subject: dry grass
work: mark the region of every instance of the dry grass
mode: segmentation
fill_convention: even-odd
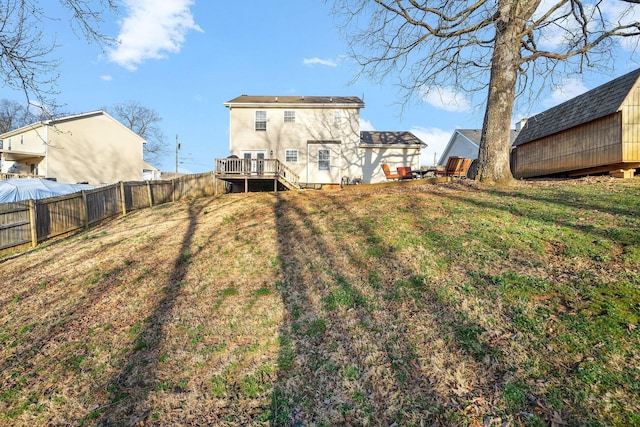
[[[350,188],[353,191],[231,195],[139,211],[67,240],[1,260],[0,323],[1,362],[0,423],[16,425],[476,425],[640,425],[640,334],[636,328],[640,314],[640,219],[637,204],[640,181],[586,180],[566,182],[547,181],[522,183],[510,189],[484,188],[473,183]]]

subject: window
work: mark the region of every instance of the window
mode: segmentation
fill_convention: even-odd
[[[295,111],[285,110],[284,113],[284,123],[295,123]]]
[[[328,149],[319,149],[318,152],[318,170],[325,171],[331,170],[330,169],[330,150]]]
[[[342,111],[338,110],[335,110],[334,113],[334,123],[335,125],[339,125],[341,123],[342,119]]]
[[[258,131],[266,131],[267,129],[267,112],[263,110],[260,110],[255,112],[255,130]]]
[[[10,150],[12,149],[12,141],[10,137],[8,140],[8,145],[7,149]]]
[[[296,149],[288,149],[286,150],[285,151],[285,161],[288,162],[298,162],[298,150]]]

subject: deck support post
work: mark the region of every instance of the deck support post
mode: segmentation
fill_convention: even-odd
[[[614,177],[618,178],[627,179],[632,178],[634,177],[635,169],[615,169],[617,170],[610,171],[609,174]]]

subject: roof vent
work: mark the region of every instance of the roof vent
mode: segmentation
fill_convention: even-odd
[[[278,102],[278,98],[277,95],[275,98],[275,102]]]
[[[329,102],[333,102],[333,98],[331,98],[330,97]]]

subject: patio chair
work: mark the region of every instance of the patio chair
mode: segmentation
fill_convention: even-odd
[[[436,170],[435,173],[436,176],[440,175],[449,176],[457,175],[459,170],[461,169],[464,158],[460,156],[450,156],[447,161],[447,163],[444,170]]]
[[[462,163],[459,170],[456,174],[459,178],[466,178],[467,176],[467,172],[472,162],[472,159],[466,158],[465,158]]]
[[[408,179],[414,179],[416,175],[412,172],[410,167],[399,167],[397,168],[398,176],[399,174],[401,180]]]
[[[389,168],[388,164],[384,163],[382,164],[382,168],[385,174],[387,180],[396,180],[400,179],[400,174],[396,173],[391,173]]]

